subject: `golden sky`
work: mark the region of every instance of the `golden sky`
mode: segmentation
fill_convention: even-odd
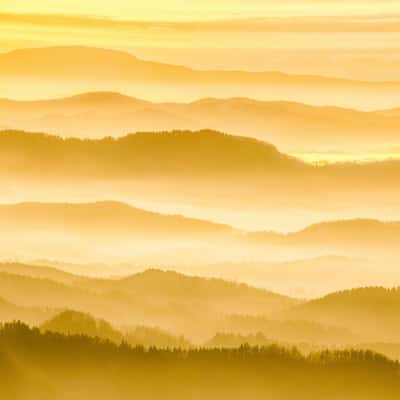
[[[354,48],[375,49],[379,48],[390,49],[399,47],[400,39],[400,18],[367,16],[363,17],[280,17],[228,19],[220,20],[179,21],[163,21],[157,20],[145,21],[138,19],[119,19],[80,15],[13,13],[2,12],[0,8],[0,48],[12,48],[48,45],[96,45],[121,48],[140,46],[147,47],[182,48],[272,48],[321,49]]]
[[[2,0],[0,7],[1,11],[24,13],[79,14],[105,16],[116,18],[178,20],[206,18],[215,18],[261,16],[348,15],[394,14],[400,12],[400,3],[396,0],[244,0],[160,0],[84,0]]]
[[[361,78],[381,80],[383,72],[387,79],[399,79],[398,69],[400,57],[400,0],[190,0],[171,0],[167,2],[162,0],[133,1],[129,0],[0,0],[0,53],[18,48],[75,45],[93,46],[123,50],[142,58],[174,64],[182,64],[196,68],[216,69],[277,70],[293,73],[292,67],[295,63],[299,73],[349,77],[353,79],[358,77],[360,64],[367,58],[370,66]]]
[[[94,45],[128,50],[135,47],[188,48],[293,48],[311,49],[362,48],[397,48],[400,41],[400,1],[396,0],[211,0],[84,0],[0,0],[0,52],[22,47],[33,47],[55,45]]]

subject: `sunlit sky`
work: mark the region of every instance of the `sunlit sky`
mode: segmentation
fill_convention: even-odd
[[[396,0],[171,0],[167,1],[163,0],[71,0],[1,0],[0,10],[4,12],[33,13],[55,13],[80,14],[106,16],[115,18],[184,20],[189,19],[257,16],[334,15],[364,15],[400,12],[400,2]]]
[[[290,73],[296,72],[301,73],[376,80],[385,79],[398,80],[400,76],[398,65],[400,61],[400,0],[157,0],[0,0],[0,53],[20,48],[74,45],[103,47],[127,51],[141,58],[204,69],[278,70]],[[360,71],[358,65],[368,58],[369,67]]]

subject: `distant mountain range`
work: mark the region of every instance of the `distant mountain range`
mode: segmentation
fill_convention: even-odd
[[[245,261],[205,265],[175,266],[176,269],[185,273],[194,273],[231,280],[238,280],[243,282],[283,293],[296,297],[320,297],[332,292],[359,287],[363,287],[377,285],[387,287],[400,286],[400,276],[397,266],[397,259],[387,260],[382,264],[382,259],[378,258],[374,260],[368,259],[368,253],[363,258],[327,255],[319,257],[277,262]],[[326,253],[335,252],[341,254],[346,253],[345,249],[351,247],[344,242],[335,246],[324,243],[322,238],[314,243],[315,248],[326,247]],[[378,246],[374,244],[379,234],[378,232],[375,238],[367,242],[369,248],[375,249],[376,253],[386,253],[382,249],[378,250]],[[285,251],[292,256],[296,252],[293,247],[288,246]],[[74,271],[77,267],[65,265],[60,267],[69,271]],[[103,268],[103,274],[110,273],[110,265],[107,270]],[[268,246],[267,242],[260,241],[259,245]],[[96,265],[92,265],[92,269],[96,271]],[[361,228],[355,235],[360,234]],[[116,270],[120,266],[115,266]],[[396,237],[397,233],[392,237]]]
[[[55,136],[14,131],[0,131],[0,176],[3,184],[0,199],[3,203],[14,203],[16,199],[53,202],[89,202],[111,198],[146,209],[169,214],[184,214],[193,218],[211,220],[224,224],[240,226],[247,230],[293,231],[323,220],[352,219],[356,216],[371,219],[396,220],[400,212],[399,202],[400,188],[394,183],[400,180],[400,161],[386,161],[366,163],[347,163],[322,166],[313,166],[281,152],[271,144],[250,138],[227,135],[216,131],[193,131],[152,132],[133,134],[119,138],[89,139],[65,139]]]
[[[101,183],[106,189],[104,193],[98,188],[94,194],[95,198],[104,198],[111,191],[120,193],[119,197],[133,203],[140,199],[148,199],[166,204],[184,201],[191,205],[198,203],[214,207],[238,207],[237,203],[252,204],[253,209],[271,210],[275,206],[274,213],[283,207],[295,208],[308,206],[313,213],[330,204],[339,212],[334,218],[355,214],[362,207],[368,211],[367,217],[375,218],[379,216],[369,214],[377,203],[368,193],[379,192],[379,204],[391,211],[391,219],[399,205],[394,200],[400,190],[394,183],[400,179],[400,161],[371,162],[366,164],[348,163],[323,166],[313,166],[280,152],[271,144],[254,139],[228,135],[213,131],[205,130],[196,132],[184,131],[133,134],[116,139],[106,138],[98,140],[66,139],[54,136],[13,131],[0,131],[0,175],[14,187],[22,180],[29,180],[20,191],[29,189],[31,181],[38,181],[33,189],[61,181],[70,187],[67,195],[71,196],[82,185],[90,189],[89,183]],[[340,204],[352,209],[343,213]]]
[[[44,179],[48,176],[73,176],[124,179],[138,177],[159,177],[163,176],[178,177],[208,176],[247,174],[264,175],[285,170],[305,167],[302,162],[282,154],[272,145],[252,139],[227,135],[213,131],[205,130],[197,132],[176,131],[155,133],[138,133],[116,139],[108,138],[97,140],[64,139],[54,136],[13,131],[0,131],[0,155],[7,154],[7,157],[1,157],[0,162],[6,174],[27,174],[32,176],[38,173]]]
[[[398,106],[397,96],[400,86],[400,82],[371,82],[302,75],[293,75],[277,72],[209,71],[194,70],[189,68],[141,60],[127,53],[113,50],[85,47],[51,47],[47,48],[21,49],[0,55],[0,63],[2,67],[1,83],[5,86],[10,97],[35,98],[50,97],[62,93],[66,95],[91,90],[122,91],[148,98],[175,101],[195,99],[211,96],[216,97],[235,97],[242,96],[272,101],[282,99],[313,104],[327,104],[368,109],[391,108]],[[21,85],[15,86],[16,81]]]
[[[89,203],[34,203],[0,204],[0,225],[3,230],[9,231],[23,229],[37,231],[68,232],[78,234],[119,236],[168,237],[175,234],[188,235],[195,235],[206,237],[221,235],[237,235],[241,238],[245,237],[248,243],[267,243],[279,245],[298,245],[357,246],[364,246],[366,242],[374,242],[378,246],[391,246],[397,243],[397,238],[400,233],[400,222],[385,222],[376,220],[358,219],[323,222],[312,225],[300,231],[283,234],[271,231],[259,232],[246,232],[227,225],[217,224],[209,221],[194,219],[177,215],[167,215],[135,208],[123,203],[108,201]]]
[[[378,340],[384,342],[395,342],[399,340],[397,333],[400,327],[400,320],[397,312],[400,305],[400,288],[388,289],[377,287],[370,288],[362,288],[334,293],[320,299],[314,300],[294,308],[288,312],[286,317],[290,319],[312,320],[324,324],[343,327],[345,326],[358,335],[363,335],[373,340]]]
[[[254,139],[230,135],[210,130],[194,131],[151,132],[131,134],[120,138],[107,138],[95,140],[64,138],[43,134],[37,134],[18,131],[0,131],[0,163],[3,175],[7,176],[39,176],[43,179],[50,177],[73,177],[106,179],[155,178],[165,177],[174,178],[211,178],[216,179],[221,176],[232,176],[237,180],[241,178],[254,179],[258,177],[279,179],[291,177],[307,179],[311,177],[314,181],[330,179],[332,186],[335,180],[340,180],[343,187],[357,178],[359,185],[374,184],[384,185],[388,181],[392,184],[391,179],[399,177],[400,169],[400,162],[394,161],[369,163],[360,165],[353,163],[339,165],[314,167],[278,151],[273,145]]]
[[[143,238],[152,239],[162,238],[166,240],[178,237],[185,238],[212,238],[213,236],[229,234],[234,231],[231,227],[206,221],[198,220],[175,215],[164,215],[135,208],[122,203],[105,201],[88,204],[46,203],[23,203],[12,205],[0,205],[0,227],[9,232],[52,232],[56,234],[69,234],[88,237],[92,236],[97,237],[143,239]]]
[[[35,278],[42,279],[48,279],[57,282],[65,284],[73,284],[78,282],[81,278],[80,276],[69,273],[53,267],[48,267],[41,265],[39,268],[34,265],[17,263],[0,263],[0,273],[13,274]]]
[[[387,287],[400,285],[400,275],[398,271],[396,259],[386,261],[382,270],[382,262],[379,258],[375,260],[368,259],[367,255],[358,258],[354,257],[326,255],[319,257],[298,259],[286,261],[241,260],[237,259],[229,262],[202,264],[198,261],[192,264],[182,263],[173,263],[169,266],[165,264],[163,268],[172,269],[180,273],[216,278],[232,281],[238,281],[298,298],[311,298],[320,297],[336,291],[345,290],[357,287],[364,287],[376,285]],[[107,264],[99,262],[80,264],[44,259],[39,260],[30,259],[29,264],[15,269],[13,263],[0,264],[0,272],[8,272],[23,271],[26,276],[44,277],[63,282],[74,282],[77,278],[75,274],[94,277],[105,276],[120,277],[145,270],[149,264],[129,263]],[[292,255],[293,251],[289,250],[286,252]],[[52,271],[57,271],[57,275],[53,275]],[[41,268],[31,267],[33,265],[42,267]]]
[[[133,328],[139,325],[158,326],[175,334],[182,333],[193,340],[207,340],[218,332],[248,334],[261,333],[270,340],[288,342],[303,341],[310,344],[338,345],[360,343],[400,343],[399,328],[400,320],[397,312],[400,300],[399,289],[386,289],[379,287],[367,287],[332,293],[323,297],[307,301],[295,299],[245,285],[221,280],[192,277],[171,271],[149,270],[119,279],[100,279],[77,277],[68,283],[57,282],[57,275],[63,279],[63,275],[56,271],[52,271],[53,281],[40,273],[41,266],[15,265],[6,267],[9,272],[0,272],[0,290],[5,300],[0,301],[0,321],[8,321],[16,318],[38,325],[43,329],[64,333],[85,334],[109,338],[115,342],[121,339],[120,334],[105,321],[110,321],[116,327],[125,327],[121,331],[134,333]],[[157,336],[154,330],[146,332],[155,340]]]
[[[15,321],[19,320],[29,324],[36,324],[39,322],[51,317],[53,314],[50,310],[43,307],[18,306],[5,300],[2,298],[0,298],[0,323],[6,321]]]
[[[105,261],[118,260],[123,256],[126,261],[144,264],[155,263],[184,266],[185,262],[198,265],[221,262],[226,264],[238,262],[246,264],[249,253],[255,262],[262,264],[282,253],[288,253],[294,258],[302,258],[304,253],[310,256],[337,254],[350,257],[362,257],[385,260],[388,272],[398,254],[398,238],[400,234],[400,222],[385,222],[359,219],[325,222],[310,226],[301,231],[284,234],[273,232],[249,232],[226,225],[174,215],[166,215],[135,208],[119,202],[99,202],[95,203],[25,203],[0,205],[0,229],[8,234],[3,238],[2,251],[3,257],[27,256],[31,259],[42,257],[62,259],[79,251],[77,258],[84,263],[99,259],[104,252]],[[274,274],[269,267],[253,269],[250,264],[248,278],[254,283],[260,275],[265,285],[270,272],[271,282],[279,285],[282,280],[274,281]],[[355,277],[355,269],[349,266],[348,281],[363,282]],[[371,276],[377,276],[371,269],[365,271],[365,282],[371,282]],[[347,287],[345,278],[337,277],[340,287]],[[230,273],[220,276],[235,277],[235,270]],[[242,267],[239,276],[247,276]],[[62,281],[69,282],[70,278],[66,276]],[[356,263],[356,271],[361,267]],[[392,280],[397,275],[391,273]]]
[[[14,273],[0,272],[0,291],[8,304],[16,304],[20,307],[38,310],[47,308],[47,316],[42,313],[37,316],[37,321],[41,324],[58,310],[70,309],[91,314],[98,318],[105,319],[118,326],[133,327],[138,325],[157,326],[172,332],[184,333],[197,338],[207,335],[217,327],[225,315],[236,314],[256,315],[268,312],[277,312],[300,302],[299,300],[242,284],[233,283],[221,280],[187,276],[170,271],[150,270],[120,279],[103,279],[77,278],[74,282],[64,283],[54,280],[24,275],[15,263]],[[7,312],[5,320],[9,320],[12,314]]]
[[[286,152],[328,151],[359,152],[383,149],[391,147],[400,147],[400,113],[395,110],[365,112],[335,107],[321,107],[281,101],[265,102],[242,98],[220,99],[205,99],[189,103],[153,103],[110,92],[93,92],[66,98],[38,101],[14,101],[0,98],[0,118],[3,125],[13,129],[56,133],[65,137],[98,138],[106,136],[122,136],[130,132],[145,131],[186,130],[213,129],[249,137],[253,137],[273,143]]]
[[[298,232],[281,235],[270,232],[258,233],[250,234],[251,240],[267,243],[267,242],[285,245],[297,245],[316,246],[318,245],[330,247],[351,247],[356,246],[361,249],[370,243],[377,247],[391,247],[396,246],[398,235],[400,235],[400,222],[382,222],[374,220],[360,219],[325,222],[310,226],[303,230]]]

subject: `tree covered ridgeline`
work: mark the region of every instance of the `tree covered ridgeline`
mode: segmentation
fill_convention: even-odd
[[[274,345],[263,347],[242,346],[234,349],[220,348],[165,349],[133,347],[125,343],[117,344],[108,341],[81,335],[69,336],[49,332],[41,333],[39,329],[31,328],[18,322],[3,325],[0,330],[0,375],[7,378],[0,381],[0,392],[8,399],[85,399],[89,398],[106,399],[130,399],[134,397],[145,399],[244,399],[249,398],[310,399],[397,399],[400,395],[400,383],[399,364],[373,352],[353,350],[343,351],[326,351],[303,356],[295,348],[287,349]]]

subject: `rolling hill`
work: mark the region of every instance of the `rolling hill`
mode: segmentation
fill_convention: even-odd
[[[53,281],[61,283],[70,284],[77,282],[80,278],[80,277],[71,273],[65,272],[62,270],[54,267],[50,267],[42,265],[33,265],[17,263],[0,263],[0,273],[4,273],[9,274],[26,276],[34,278],[45,279],[53,280]]]
[[[37,202],[0,205],[0,227],[2,231],[0,245],[0,250],[4,260],[16,259],[27,260],[42,258],[66,260],[75,263],[104,263],[113,264],[125,262],[144,265],[170,265],[176,262],[217,259],[228,253],[229,246],[233,246],[233,239],[239,232],[227,225],[171,214],[164,214],[148,211],[130,206],[124,203],[109,201],[100,201],[91,203],[41,203]],[[58,274],[54,279],[59,281],[69,283],[69,278]],[[53,279],[50,273],[42,277]],[[13,273],[12,268],[8,268],[6,272]],[[119,275],[109,270],[110,275]],[[31,269],[32,276],[38,276]]]
[[[296,345],[306,344],[310,346],[349,345],[357,344],[364,341],[363,335],[356,335],[345,326],[339,328],[326,323],[324,324],[302,319],[298,319],[278,320],[270,317],[260,316],[232,315],[227,317],[221,327],[221,333],[217,333],[211,340],[210,346],[213,344],[219,347],[227,347],[236,346],[246,343],[244,338],[249,338],[248,344],[253,345],[257,345],[257,340],[261,339],[258,345],[260,346],[273,343],[278,343],[288,345]]]
[[[285,318],[307,320],[338,327],[345,327],[355,333],[369,339],[395,343],[400,341],[399,331],[400,321],[398,310],[400,303],[400,288],[386,289],[379,287],[367,287],[354,289],[330,294],[322,298],[310,301],[292,309],[288,312],[283,314]]]
[[[213,129],[234,134],[256,138],[273,143],[285,152],[338,151],[366,151],[399,146],[400,142],[398,132],[400,128],[400,117],[394,110],[388,111],[365,112],[335,107],[312,106],[303,104],[279,101],[273,102],[265,102],[242,98],[220,99],[204,99],[189,103],[153,103],[111,92],[93,92],[60,99],[36,101],[24,101],[0,100],[0,116],[2,123],[14,129],[43,132],[54,132],[65,137],[98,138],[105,136],[122,136],[129,132],[169,130],[177,129],[188,130]]]
[[[278,151],[276,147],[266,142],[240,136],[234,136],[211,130],[191,131],[142,132],[117,138],[90,139],[62,138],[58,136],[20,131],[0,131],[0,162],[3,176],[29,176],[34,177],[38,175],[43,179],[56,176],[65,178],[72,177],[106,179],[123,179],[168,177],[172,178],[218,178],[222,176],[230,176],[238,180],[243,177],[247,179],[262,177],[273,177],[279,179],[283,177],[310,178],[318,181],[328,179],[334,183],[335,179],[340,180],[343,188],[357,178],[362,186],[372,182],[381,185],[400,174],[400,162],[394,161],[371,162],[366,164],[348,163],[315,167]]]
[[[279,231],[293,231],[323,220],[349,219],[356,217],[391,220],[396,219],[400,211],[398,199],[400,188],[395,184],[400,178],[400,161],[385,161],[362,164],[347,163],[324,166],[313,166],[280,152],[273,145],[255,139],[228,135],[213,131],[179,131],[133,134],[119,138],[89,139],[65,139],[55,136],[14,131],[2,131],[0,135],[0,174],[3,184],[0,200],[4,203],[15,202],[15,198],[54,202],[86,202],[109,199],[112,192],[115,200],[170,214],[186,214],[198,219],[206,219],[251,230],[272,229]]]
[[[141,60],[127,53],[113,50],[85,47],[67,47],[58,47],[21,49],[2,54],[0,60],[2,67],[1,83],[10,97],[30,98],[40,98],[71,94],[90,90],[113,91],[121,91],[149,99],[160,99],[172,101],[193,100],[205,97],[236,97],[241,96],[271,101],[283,99],[312,104],[329,104],[353,108],[375,109],[382,108],[392,108],[397,106],[397,95],[400,86],[400,82],[371,82],[302,75],[291,75],[279,72],[207,71],[194,70],[189,68]]]
[[[238,349],[212,349],[166,350],[153,349],[147,350],[107,343],[88,337],[73,337],[52,333],[41,334],[38,329],[32,329],[22,324],[9,324],[0,329],[0,347],[9,351],[0,353],[0,372],[3,378],[0,382],[0,392],[5,398],[19,400],[30,398],[55,399],[61,392],[64,398],[87,399],[88,395],[101,399],[115,398],[119,400],[129,399],[139,393],[142,400],[158,398],[181,400],[189,398],[195,400],[206,398],[211,400],[225,398],[240,400],[248,396],[254,399],[262,399],[277,394],[282,400],[308,399],[311,392],[314,400],[341,398],[357,400],[396,400],[400,394],[400,383],[398,375],[398,363],[370,351],[326,351],[312,354],[308,357],[302,356],[297,350],[274,346],[259,348],[245,346]]]
[[[367,285],[374,282],[379,282],[385,285],[399,284],[399,275],[396,267],[399,258],[398,239],[400,232],[400,225],[399,221],[385,222],[376,220],[358,219],[323,222],[312,225],[300,231],[283,234],[272,232],[256,232],[250,233],[245,236],[248,244],[252,245],[255,251],[261,246],[293,254],[302,254],[325,256],[334,254],[352,258],[362,258],[366,259],[365,275],[357,276],[356,272],[360,267],[354,269],[349,268],[347,278],[332,275],[332,284],[340,281],[357,282],[362,285]],[[379,266],[385,263],[381,273],[386,275],[381,276],[376,272],[380,270]],[[342,273],[347,274],[343,269]]]
[[[64,139],[54,136],[13,131],[2,131],[0,135],[0,164],[3,168],[3,175],[39,175],[44,179],[51,176],[107,179],[111,178],[124,179],[134,178],[185,177],[202,177],[251,174],[261,175],[280,172],[296,168],[305,168],[305,164],[281,153],[272,145],[254,139],[232,136],[213,131],[201,131],[197,132],[177,131],[154,133],[141,133],[133,134],[116,139],[108,138],[96,140]]]
[[[382,266],[382,261],[371,259],[364,252],[364,257],[357,258],[353,257],[327,255],[319,257],[276,262],[246,261],[240,262],[236,260],[230,263],[202,265],[175,266],[175,269],[184,273],[192,273],[229,280],[238,281],[286,294],[290,296],[302,298],[311,298],[320,297],[337,291],[359,287],[364,287],[374,285],[389,287],[396,285],[400,286],[400,275],[398,271],[396,258],[392,262],[386,261]],[[336,251],[340,253],[346,253],[347,242],[337,246]],[[325,246],[329,248],[328,243],[316,240],[314,246],[318,248]],[[287,246],[287,253],[292,254],[296,252],[293,247]],[[374,240],[367,242],[369,250],[374,248]],[[331,247],[326,252],[332,252],[336,249]],[[266,245],[261,240],[259,245]],[[386,251],[381,250],[381,254]]]
[[[299,301],[285,296],[275,294],[261,289],[257,289],[250,286],[217,279],[188,276],[171,271],[148,270],[119,280],[101,280],[93,283],[103,290],[122,290],[133,294],[140,297],[141,296],[145,297],[147,293],[160,293],[167,301],[167,303],[176,304],[188,303],[187,297],[192,298],[194,308],[196,308],[195,303],[200,302],[205,302],[210,306],[224,309],[223,313],[228,314],[236,312],[241,313],[245,313],[251,303],[255,309],[251,313],[263,313],[266,309],[286,308]]]
[[[332,249],[350,247],[362,249],[367,245],[378,248],[395,247],[400,233],[400,222],[384,222],[375,220],[361,219],[324,222],[312,225],[300,231],[283,235],[270,232],[259,232],[250,234],[249,239],[257,241],[264,241],[264,243],[274,243],[278,245],[311,246],[320,246]]]
[[[46,308],[51,304],[51,309],[41,320],[37,318],[36,322],[42,323],[55,315],[57,310],[74,310],[78,312],[91,314],[94,318],[108,320],[116,327],[132,328],[139,326],[156,326],[175,334],[183,334],[196,340],[203,339],[215,333],[224,316],[239,312],[250,316],[281,311],[299,303],[299,300],[260,289],[216,279],[209,279],[187,276],[173,272],[164,272],[157,270],[149,270],[125,278],[113,279],[105,279],[81,278],[70,284],[64,284],[52,280],[7,273],[0,273],[0,292],[7,301],[25,307],[31,307],[35,309]],[[139,332],[131,331],[131,339],[138,338]]]
[[[119,343],[121,342],[123,337],[121,333],[114,329],[110,324],[103,320],[99,320],[92,317],[91,315],[70,310],[66,310],[58,314],[41,324],[40,329],[44,332],[48,331],[55,332],[67,335],[83,335],[100,338],[104,340],[108,340]]]
[[[1,304],[1,320],[6,321],[17,319],[31,323],[40,324],[42,329],[73,334],[87,334],[121,341],[121,331],[131,343],[143,343],[150,337],[168,342],[166,333],[141,326],[159,327],[175,334],[183,334],[198,343],[209,339],[217,333],[248,335],[261,333],[271,341],[285,343],[305,343],[319,345],[341,345],[369,343],[400,343],[398,331],[400,320],[398,315],[399,289],[387,289],[380,287],[367,287],[335,292],[322,297],[304,301],[245,285],[222,280],[189,276],[171,271],[149,270],[126,277],[110,279],[79,278],[69,284],[63,284],[47,279],[22,275],[29,272],[26,266],[15,265],[15,274],[0,273],[0,292],[5,299]],[[121,328],[119,332],[108,324],[97,320],[108,320],[116,327]],[[52,304],[52,309],[47,308],[47,304]]]
[[[71,310],[66,310],[54,316],[40,325],[41,332],[53,332],[65,335],[74,335],[94,337],[120,344],[122,343],[134,346],[165,348],[187,348],[192,345],[183,337],[176,337],[158,328],[139,326],[126,332],[117,330],[106,321],[101,319],[96,319],[89,314],[78,312]]]
[[[398,255],[398,238],[400,234],[400,223],[361,219],[330,221],[311,225],[302,230],[285,233],[270,231],[247,231],[227,225],[177,215],[159,214],[117,202],[104,201],[91,203],[21,203],[0,205],[0,227],[3,233],[0,248],[4,259],[15,257],[29,260],[41,258],[60,259],[75,263],[105,263],[112,264],[125,263],[135,265],[134,270],[142,270],[145,265],[160,265],[164,268],[172,267],[182,271],[239,280],[292,293],[297,284],[299,290],[314,291],[319,285],[321,294],[340,288],[348,288],[351,282],[358,286],[378,282],[384,286],[400,280],[395,266]],[[0,272],[13,273],[19,269],[31,276],[54,280],[68,284],[74,281],[74,277],[64,273],[11,264],[0,264]],[[128,271],[129,267],[119,266],[114,273],[112,267],[93,267],[93,276],[99,271],[112,275],[121,275],[121,271]],[[294,259],[322,257],[303,263],[304,271],[298,269],[296,263],[285,265],[281,260]],[[386,280],[378,275],[378,265],[383,259],[385,263]],[[320,267],[333,278],[327,284],[319,271]],[[325,258],[334,254],[350,259],[337,258],[332,261]],[[276,271],[287,271],[288,276],[298,277],[285,281],[285,274]],[[67,266],[64,270],[73,272],[81,267],[72,268]],[[89,266],[82,265],[82,271],[90,272]]]
[[[53,315],[53,312],[45,306],[41,307],[22,306],[14,304],[0,297],[0,324],[4,322],[17,321],[23,321],[28,324],[32,325],[36,325],[47,319]]]
[[[14,232],[37,233],[71,234],[86,237],[98,237],[119,238],[123,237],[138,238],[162,238],[166,240],[177,237],[196,238],[230,235],[235,231],[229,226],[188,218],[177,215],[166,215],[135,208],[123,203],[108,201],[103,202],[86,203],[22,203],[11,205],[0,205],[0,227],[10,234]]]
[[[364,164],[350,163],[315,167],[280,152],[273,145],[255,139],[229,135],[209,130],[201,131],[179,131],[136,133],[119,138],[87,139],[66,139],[56,136],[18,131],[0,131],[0,164],[3,176],[21,177],[39,177],[44,180],[53,177],[66,178],[125,179],[146,178],[150,179],[166,177],[172,179],[218,179],[222,176],[229,177],[235,181],[263,178],[275,179],[280,182],[283,178],[302,179],[307,188],[312,183],[317,186],[328,179],[334,189],[339,180],[344,189],[352,188],[356,179],[358,186],[377,185],[393,184],[391,180],[400,176],[400,162],[396,161],[373,162]]]

